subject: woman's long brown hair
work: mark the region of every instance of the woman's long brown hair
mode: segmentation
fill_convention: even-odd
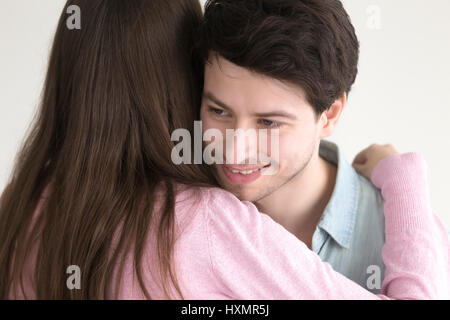
[[[67,3],[59,22],[52,49],[40,107],[16,160],[15,166],[0,203],[0,299],[7,299],[9,290],[23,290],[23,268],[32,244],[39,243],[33,278],[37,299],[106,299],[113,269],[120,262],[119,275],[124,268],[124,255],[134,247],[134,266],[141,288],[148,299],[152,298],[143,281],[141,266],[144,247],[151,223],[158,223],[158,257],[162,272],[161,277],[166,298],[170,297],[168,281],[172,282],[178,294],[182,294],[171,266],[174,243],[174,209],[176,193],[175,183],[194,185],[209,185],[215,181],[205,167],[190,165],[174,165],[170,159],[174,144],[169,137],[175,128],[186,128],[192,130],[200,101],[200,79],[193,67],[190,51],[193,29],[201,22],[202,12],[198,0],[74,0]],[[68,290],[66,268],[74,263],[82,269],[81,290]],[[67,9],[71,5],[77,5],[81,10],[81,29],[69,30],[66,25]],[[153,221],[156,190],[162,187],[166,195],[160,221]],[[48,191],[38,219],[33,225],[33,213],[48,185]],[[113,255],[110,251],[114,233],[121,222],[123,228]],[[117,285],[114,295],[118,295]]]

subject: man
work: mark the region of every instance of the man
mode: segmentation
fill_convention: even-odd
[[[243,162],[215,165],[216,174],[222,187],[235,194],[239,199],[250,201],[296,236],[336,270],[375,293],[379,293],[384,271],[381,252],[384,241],[384,224],[383,201],[379,192],[368,180],[357,174],[336,145],[323,139],[331,136],[337,125],[356,77],[359,52],[359,44],[350,20],[340,1],[336,0],[211,0],[206,4],[204,21],[197,34],[196,50],[205,64],[205,78],[201,116],[204,131],[214,127],[224,133],[228,129],[279,129],[279,160],[277,173],[270,175],[261,174],[267,165],[262,163],[250,165]]]

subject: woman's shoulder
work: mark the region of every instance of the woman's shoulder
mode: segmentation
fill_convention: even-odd
[[[186,208],[190,208],[190,212],[195,210],[196,214],[201,213],[202,218],[208,221],[227,223],[232,223],[236,228],[241,223],[249,222],[250,223],[254,223],[256,219],[260,219],[261,213],[259,213],[255,205],[247,201],[241,201],[233,194],[223,189],[216,187],[195,187],[177,186],[177,205],[185,210]]]

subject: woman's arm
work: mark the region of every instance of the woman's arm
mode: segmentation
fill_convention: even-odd
[[[209,247],[210,264],[215,277],[218,290],[225,295],[238,299],[437,299],[448,298],[448,242],[445,229],[434,217],[431,212],[426,175],[426,164],[419,154],[392,155],[384,159],[373,171],[373,182],[382,189],[385,200],[386,242],[383,248],[383,258],[386,268],[381,295],[375,295],[332,269],[328,263],[324,262],[302,242],[267,215],[260,213],[254,205],[248,202],[241,202],[234,196],[222,190],[214,189],[210,191],[209,211],[207,215],[206,234]]]

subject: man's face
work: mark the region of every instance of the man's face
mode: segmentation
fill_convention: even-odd
[[[224,138],[225,144],[230,145],[226,139],[226,130],[268,129],[269,146],[271,130],[278,129],[278,170],[273,174],[267,175],[261,174],[261,169],[267,170],[266,163],[246,164],[246,156],[251,153],[247,150],[256,146],[245,145],[247,153],[241,154],[235,153],[234,159],[224,159],[224,164],[215,164],[215,169],[219,182],[223,188],[233,193],[241,200],[258,201],[271,194],[301,173],[308,165],[320,141],[320,131],[318,119],[312,107],[307,102],[302,89],[294,86],[289,86],[277,80],[257,74],[236,65],[221,57],[211,56],[210,61],[205,68],[205,80],[204,93],[201,108],[201,119],[203,123],[203,130],[218,129]],[[255,147],[261,152],[260,147]]]

